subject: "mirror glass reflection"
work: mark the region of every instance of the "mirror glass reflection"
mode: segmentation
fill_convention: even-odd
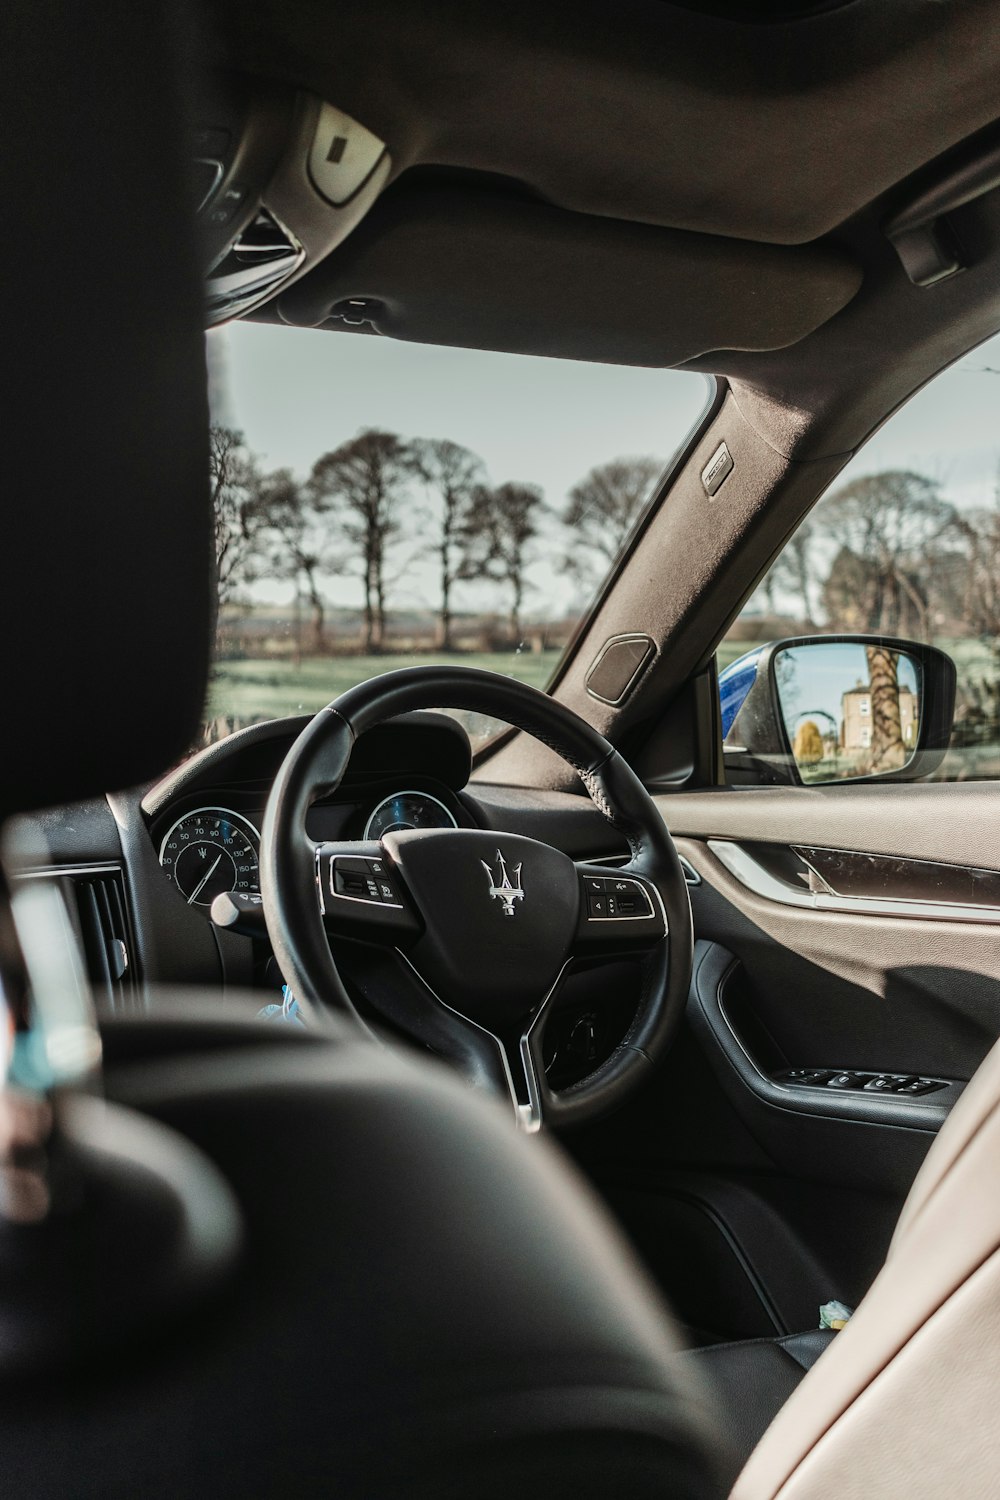
[[[913,758],[919,741],[921,672],[918,660],[878,644],[814,642],[781,650],[774,659],[779,704],[797,768],[804,783],[815,783],[882,775],[902,770]]]

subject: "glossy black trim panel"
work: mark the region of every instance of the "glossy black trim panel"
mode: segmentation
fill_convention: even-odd
[[[807,883],[797,883],[778,876],[758,859],[752,849],[730,840],[709,839],[706,846],[734,878],[754,895],[780,904],[814,911],[938,921],[1000,924],[1000,908],[957,904],[952,902],[884,896],[841,895],[831,892],[822,879],[813,872]]]
[[[898,899],[952,905],[993,908],[1000,914],[1000,872],[972,866],[867,853],[859,851],[802,845],[796,845],[793,850],[833,894],[853,898]]]

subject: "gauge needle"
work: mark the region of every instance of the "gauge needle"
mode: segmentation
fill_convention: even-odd
[[[222,856],[221,852],[196,887],[188,899],[188,904],[192,904],[196,899],[218,866],[221,861]]]

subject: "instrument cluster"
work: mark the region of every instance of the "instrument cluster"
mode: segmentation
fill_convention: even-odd
[[[188,905],[207,911],[219,894],[258,894],[260,889],[259,859],[261,838],[258,826],[244,814],[222,806],[206,806],[190,809],[169,823],[159,842],[158,857],[164,873]],[[392,792],[364,811],[363,839],[377,841],[387,833],[400,830],[458,827],[453,811],[439,798],[423,790],[406,789]]]

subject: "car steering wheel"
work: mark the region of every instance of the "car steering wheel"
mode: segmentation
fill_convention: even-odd
[[[376,1011],[416,1041],[456,1063],[473,1082],[510,1096],[519,1122],[527,1130],[580,1123],[617,1106],[648,1077],[668,1046],[686,1002],[692,963],[691,911],[683,871],[665,824],[641,782],[615,748],[580,717],[540,691],[492,672],[455,666],[422,666],[385,673],[354,687],[318,713],[293,744],[272,787],[262,830],[261,887],[267,928],[280,970],[304,1007],[346,1015],[362,1027],[330,946],[338,937],[362,940],[351,978]],[[389,832],[378,842],[315,843],[305,832],[309,807],[338,788],[359,735],[398,714],[431,707],[488,713],[527,732],[557,752],[579,775],[594,805],[628,841],[631,859],[622,869],[575,861],[546,843],[511,833],[454,828]],[[634,1018],[615,1051],[586,1078],[557,1092],[547,1084],[543,1063],[541,1030],[562,980],[575,960],[624,954],[643,959],[641,990]]]

